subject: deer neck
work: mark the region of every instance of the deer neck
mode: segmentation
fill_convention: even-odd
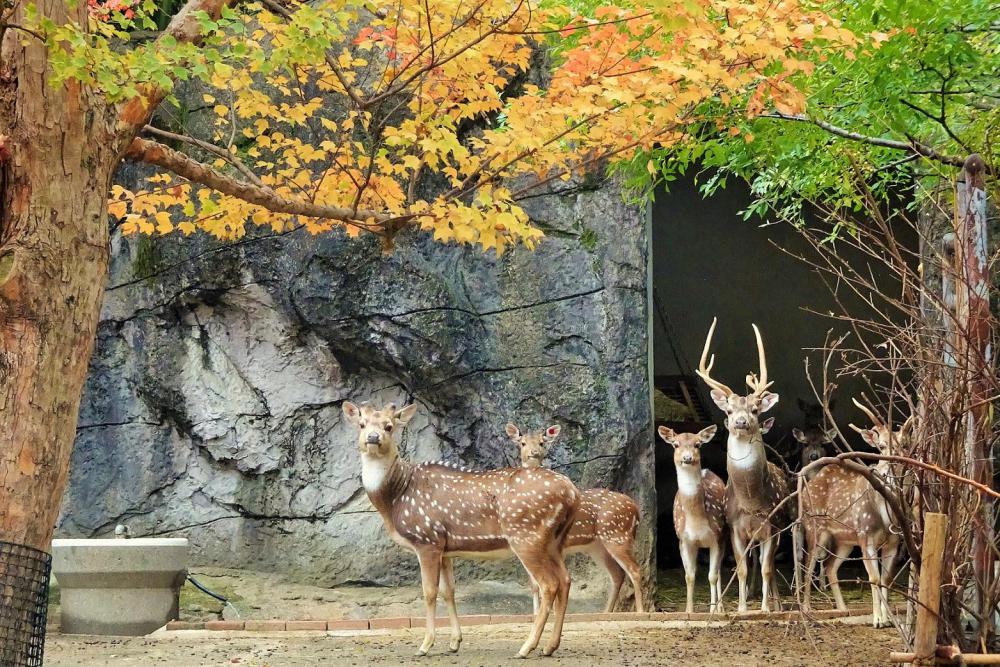
[[[412,476],[412,466],[397,455],[393,456],[375,457],[363,452],[361,456],[362,462],[362,484],[371,502],[383,517],[387,516],[393,504],[405,490]]]
[[[704,490],[702,484],[702,468],[691,465],[675,465],[678,483],[677,496],[688,514],[704,514]]]
[[[768,472],[767,461],[762,438],[759,432],[748,436],[741,436],[730,433],[727,443],[727,471],[732,485],[741,504],[753,504],[752,500],[760,499],[764,496],[765,486]]]

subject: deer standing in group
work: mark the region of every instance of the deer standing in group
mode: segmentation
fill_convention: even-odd
[[[712,425],[695,434],[689,433],[678,434],[666,426],[659,426],[658,433],[665,442],[673,446],[678,487],[673,506],[674,527],[678,538],[687,587],[686,612],[693,613],[694,588],[697,566],[697,555],[700,548],[709,548],[710,613],[723,613],[720,570],[725,548],[724,538],[725,526],[725,484],[715,473],[701,467],[701,447],[715,436],[717,427]]]
[[[819,405],[805,402],[800,398],[797,403],[805,416],[805,423],[803,428],[793,428],[792,433],[798,445],[798,470],[806,470],[806,476],[809,480],[819,472],[817,468],[808,468],[809,464],[827,455],[827,447],[834,443],[837,434],[837,429],[824,429],[825,417],[823,407]],[[829,409],[833,410],[834,400],[829,400]]]
[[[634,542],[639,519],[638,505],[625,494],[603,489],[580,490],[580,500],[575,519],[564,546],[567,553],[584,552],[607,570],[612,582],[604,612],[612,612],[627,574],[633,586],[637,613],[644,611],[641,583],[641,570],[633,555]],[[515,424],[506,424],[506,434],[519,445],[521,461],[524,468],[537,468],[541,466],[551,444],[561,431],[558,425],[550,426],[543,431],[522,433]],[[538,605],[537,590],[533,587],[535,609]]]
[[[751,372],[745,379],[752,392],[742,397],[727,386],[711,377],[710,373],[715,361],[714,354],[709,361],[709,351],[717,320],[713,319],[704,347],[697,372],[710,388],[713,401],[726,415],[728,481],[726,485],[725,512],[729,527],[739,586],[738,612],[747,610],[747,558],[751,549],[758,546],[762,589],[761,611],[768,612],[772,595],[777,598],[774,561],[780,534],[789,522],[788,506],[778,507],[788,495],[788,481],[782,469],[768,461],[762,437],[761,415],[771,409],[778,401],[778,395],[768,390],[772,383],[768,381],[766,361],[762,338],[757,326],[753,325],[758,351],[760,378]]]
[[[827,465],[804,484],[802,500],[802,522],[804,526],[807,558],[806,569],[808,579],[804,594],[803,607],[809,609],[813,570],[822,548],[830,553],[826,560],[826,575],[838,609],[845,610],[846,606],[839,585],[838,570],[855,546],[860,547],[872,592],[873,602],[873,627],[890,627],[891,621],[888,603],[888,593],[901,540],[888,504],[867,479],[859,473],[839,465]],[[899,430],[893,431],[870,410],[855,400],[854,404],[872,420],[873,428],[865,429],[849,424],[869,444],[885,455],[898,454],[897,446],[905,440],[913,418],[908,419]],[[892,477],[889,461],[881,461],[873,468],[890,486]]]
[[[563,549],[579,503],[579,492],[567,477],[543,468],[510,468],[478,473],[442,463],[411,464],[400,457],[396,437],[417,410],[415,404],[397,410],[392,403],[381,409],[345,402],[342,409],[347,420],[357,428],[361,462],[361,479],[368,496],[381,517],[391,539],[414,552],[419,561],[426,612],[426,632],[417,655],[426,655],[434,643],[436,603],[439,587],[443,593],[452,629],[450,651],[458,651],[462,638],[454,596],[453,557],[488,559],[517,555],[540,592],[540,606],[527,639],[517,655],[524,658],[536,648],[550,611],[555,610],[555,622],[543,655],[551,655],[559,646],[571,582],[563,558]]]

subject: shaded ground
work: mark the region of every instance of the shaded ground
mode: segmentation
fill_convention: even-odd
[[[218,568],[192,568],[192,575],[203,585],[231,600],[241,619],[295,619],[299,620],[404,616],[422,616],[424,612],[420,586],[378,587],[345,586],[326,588],[290,582],[280,574]],[[464,581],[458,580],[456,597],[461,614],[514,614],[531,612],[531,600],[525,581],[516,580],[494,581],[488,580]],[[217,620],[223,616],[222,604],[187,583],[181,590],[180,619],[187,621]],[[592,581],[574,580],[569,609],[571,613],[602,611],[606,597],[606,580],[599,578]],[[686,591],[682,570],[661,570],[658,576],[657,609],[664,611],[683,611]],[[861,581],[860,565],[848,564],[841,569],[842,588],[848,604],[871,603],[866,580]],[[708,592],[705,568],[700,568],[696,591],[696,611],[708,611]],[[49,613],[50,623],[57,626],[59,617],[59,589],[53,580]],[[833,608],[827,591],[814,591],[814,607]],[[790,587],[784,582],[789,573],[779,573],[779,586],[787,602],[791,602]],[[725,598],[734,611],[737,590],[735,580],[726,591]],[[759,606],[759,596],[751,596],[751,609]],[[231,610],[226,610],[225,618],[235,618]],[[630,587],[623,589],[630,595]]]
[[[206,665],[289,666],[306,665],[360,666],[370,664],[471,665],[493,665],[513,663],[513,657],[525,635],[527,626],[467,627],[462,651],[456,655],[447,654],[447,629],[440,633],[432,655],[419,661],[411,657],[421,635],[413,630],[366,637],[294,636],[143,638],[115,640],[52,635],[46,647],[46,665],[62,667],[72,665],[181,665],[195,667]],[[829,625],[808,627],[759,622],[715,628],[676,629],[575,624],[567,628],[558,654],[539,663],[547,666],[620,665],[682,665],[686,667],[755,666],[821,667],[882,665],[898,641],[894,632],[862,626]]]

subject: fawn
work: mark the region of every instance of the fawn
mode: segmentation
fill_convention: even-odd
[[[582,490],[577,513],[566,542],[566,552],[585,552],[596,562],[604,566],[612,581],[604,612],[612,612],[627,574],[635,592],[636,612],[644,611],[641,583],[641,570],[633,555],[634,540],[639,520],[639,510],[634,501],[624,494],[604,489]],[[557,424],[542,431],[521,434],[515,424],[506,424],[506,434],[519,445],[523,468],[540,468],[551,443],[562,430]],[[534,602],[537,609],[537,592]]]
[[[516,555],[540,590],[540,605],[530,632],[517,655],[524,658],[536,648],[550,612],[556,611],[552,635],[542,654],[551,655],[559,646],[571,582],[561,554],[579,502],[579,492],[567,477],[545,469],[510,468],[478,473],[443,463],[412,464],[400,457],[396,437],[417,410],[414,404],[397,410],[392,403],[381,409],[345,402],[342,408],[347,421],[357,428],[361,462],[361,479],[367,495],[380,516],[391,539],[414,552],[419,561],[426,612],[426,631],[417,655],[426,655],[434,643],[436,603],[439,587],[444,595],[452,631],[450,651],[458,651],[462,638],[455,601],[452,557],[486,559]]]
[[[724,514],[725,484],[715,473],[701,467],[701,446],[712,440],[718,427],[712,425],[695,434],[685,433],[678,434],[666,426],[660,426],[657,430],[660,437],[674,448],[674,461],[677,475],[678,487],[673,506],[674,526],[679,541],[687,588],[686,608],[687,614],[693,612],[694,589],[697,567],[697,553],[700,548],[709,548],[709,559],[710,611],[719,613],[723,611],[720,569],[724,553],[725,518]]]
[[[805,588],[803,607],[809,609],[813,570],[821,550],[833,546],[826,560],[827,579],[838,609],[847,609],[839,585],[838,570],[855,545],[860,547],[872,592],[873,602],[873,627],[890,627],[891,621],[888,603],[888,587],[892,580],[901,539],[894,525],[893,516],[885,500],[861,474],[839,465],[829,465],[822,469],[803,486],[802,510],[807,554],[806,572],[809,580]],[[870,410],[855,400],[854,404],[874,422],[873,429],[862,429],[851,423],[851,428],[861,434],[864,441],[886,455],[894,454],[895,447],[905,439],[913,418],[908,419],[898,431],[892,431]],[[874,468],[889,484],[892,477],[888,462],[882,460]]]

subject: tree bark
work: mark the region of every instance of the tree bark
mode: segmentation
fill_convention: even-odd
[[[66,480],[82,390],[95,337],[108,260],[107,200],[110,178],[117,159],[106,105],[71,82],[59,88],[51,86],[47,47],[39,41],[8,30],[0,50],[0,131],[9,155],[0,166],[0,539],[48,551]],[[45,0],[37,3],[40,14],[60,23],[86,20],[86,2],[69,9],[66,2]],[[14,13],[14,23],[22,21],[23,6]]]

